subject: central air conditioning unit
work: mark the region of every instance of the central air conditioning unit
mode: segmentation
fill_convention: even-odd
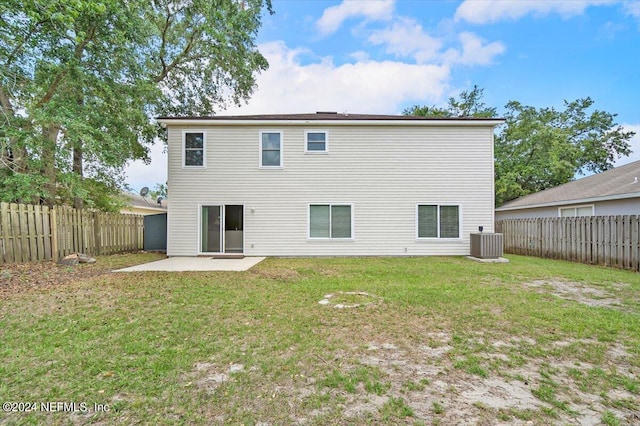
[[[471,246],[470,251],[471,256],[483,259],[496,259],[503,256],[503,233],[485,233],[479,232],[479,233],[470,233],[470,242]]]

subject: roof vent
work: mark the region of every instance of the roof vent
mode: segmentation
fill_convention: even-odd
[[[337,114],[337,112],[335,111],[317,111],[316,114]]]

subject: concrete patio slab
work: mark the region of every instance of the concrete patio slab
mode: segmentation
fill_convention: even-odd
[[[130,272],[153,271],[173,271],[177,272],[196,271],[246,271],[266,258],[264,257],[247,257],[235,259],[225,259],[201,257],[170,257],[170,258],[112,271],[115,272]]]

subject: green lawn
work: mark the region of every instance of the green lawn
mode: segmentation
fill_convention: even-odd
[[[5,294],[0,301],[0,401],[36,403],[37,413],[0,412],[0,424],[318,424],[452,424],[471,419],[480,424],[510,423],[557,424],[596,423],[618,425],[640,423],[640,273],[510,255],[508,264],[479,264],[463,258],[373,258],[269,259],[244,273],[164,273],[102,274],[62,285]],[[44,402],[63,402],[43,409],[60,408],[58,412],[42,412]],[[138,255],[130,255],[115,264],[135,263]]]

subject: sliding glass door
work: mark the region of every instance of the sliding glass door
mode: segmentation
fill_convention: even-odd
[[[203,253],[234,253],[239,254],[243,253],[243,228],[244,210],[242,205],[216,205],[212,206],[202,206],[201,211],[201,244],[200,251]]]
[[[222,211],[221,206],[203,206],[201,214],[202,231],[201,242],[201,252],[206,253],[220,253],[222,245],[222,235],[221,231],[222,219]]]

